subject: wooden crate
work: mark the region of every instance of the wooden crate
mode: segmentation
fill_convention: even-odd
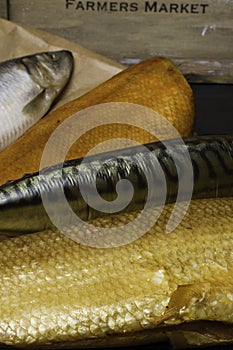
[[[154,55],[162,55],[182,62],[201,61],[205,64],[206,60],[221,61],[228,65],[227,71],[232,73],[232,68],[233,47],[232,43],[233,31],[233,0],[161,0],[157,1],[149,0],[105,0],[93,1],[81,0],[0,0],[0,16],[7,18],[15,22],[27,24],[63,36],[96,52],[125,64],[131,64]],[[230,61],[230,69],[228,64]]]

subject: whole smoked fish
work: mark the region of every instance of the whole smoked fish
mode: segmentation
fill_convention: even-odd
[[[86,348],[106,346],[112,349],[114,345],[131,345],[147,343],[170,339],[179,346],[204,345],[227,343],[233,342],[232,328],[233,324],[233,258],[232,254],[233,238],[233,200],[229,199],[211,199],[193,200],[181,224],[170,234],[165,233],[166,223],[171,214],[173,205],[166,205],[157,223],[142,237],[129,244],[115,248],[101,249],[80,245],[58,232],[47,231],[8,239],[0,243],[0,344],[32,349]],[[128,213],[96,220],[91,223],[99,227],[112,227],[125,224],[134,219],[137,214]],[[138,230],[136,223],[129,233],[125,227],[125,233],[134,237]],[[156,217],[156,210],[150,210],[149,215]],[[83,234],[89,234],[87,229]]]
[[[72,53],[63,49],[63,51],[45,52],[23,57],[13,59],[0,63],[0,152],[4,149],[19,137],[47,113],[56,97],[59,95],[69,80],[73,69],[73,60]]]
[[[88,107],[113,102],[122,102],[138,104],[150,108],[166,118],[179,132],[181,136],[189,136],[192,130],[194,119],[194,107],[193,94],[190,86],[174,64],[165,58],[159,57],[152,57],[152,58],[130,67],[117,74],[110,79],[86,94],[58,108],[50,113],[42,119],[17,141],[0,154],[0,184],[20,178],[26,174],[35,172],[39,170],[40,162],[44,148],[49,138],[53,132],[61,123],[74,114]],[[147,143],[155,141],[155,137],[141,128],[131,127],[121,124],[114,124],[114,117],[111,124],[92,129],[77,140],[71,148],[67,155],[67,160],[77,158],[84,157],[89,150],[97,144],[109,138],[131,138],[141,144]],[[144,115],[137,116],[142,122],[144,119]]]
[[[11,181],[0,187],[0,234],[11,235],[35,232],[54,227],[45,210],[43,200],[46,196],[53,207],[54,213],[62,218],[64,210],[61,203],[60,190],[62,188],[73,210],[81,219],[85,221],[121,212],[131,212],[143,209],[147,201],[151,201],[148,206],[152,207],[174,202],[188,199],[189,194],[191,199],[233,196],[233,137],[220,136],[208,137],[202,137],[184,138],[182,143],[179,139],[167,140],[167,146],[161,142],[148,143],[145,147],[137,146],[98,154],[81,159],[74,159],[61,164],[43,169],[41,173],[33,173],[15,181]],[[123,190],[118,196],[116,189],[120,180],[127,180],[133,187],[133,195],[130,201],[127,190]],[[110,203],[118,197],[118,201],[112,211],[109,211]],[[97,209],[87,202],[87,198],[91,198],[94,205]],[[181,184],[180,176],[189,177]],[[165,178],[165,184],[161,179],[161,170]],[[181,187],[178,199],[177,198],[179,186]],[[164,192],[167,192],[164,200]],[[122,210],[117,209],[117,205]]]

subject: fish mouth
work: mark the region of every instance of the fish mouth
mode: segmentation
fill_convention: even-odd
[[[34,55],[22,58],[22,63],[34,82],[39,85],[43,89],[53,89],[57,92],[60,92],[68,82],[72,74],[74,66],[74,62],[73,55],[70,51],[66,50],[59,50],[61,51],[44,52]]]

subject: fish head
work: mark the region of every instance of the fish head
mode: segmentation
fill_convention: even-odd
[[[48,100],[54,100],[67,84],[72,74],[74,63],[72,52],[65,50],[60,51],[48,52],[39,53],[35,55],[25,57],[22,59],[23,63],[31,77],[34,82],[39,85],[44,94],[45,98]]]

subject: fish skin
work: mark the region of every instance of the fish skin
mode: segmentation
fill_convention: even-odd
[[[213,338],[207,328],[205,340],[200,340],[196,331],[190,333],[187,339],[187,331],[182,330],[183,318],[198,319],[203,317],[226,322],[232,327],[232,285],[231,281],[232,271],[232,199],[209,200],[193,201],[186,218],[176,230],[174,236],[165,234],[163,219],[169,218],[171,206],[166,206],[165,211],[158,224],[139,240],[129,245],[108,250],[101,250],[80,246],[56,232],[44,232],[7,240],[0,244],[0,305],[5,308],[0,308],[0,343],[9,345],[32,347],[38,349],[45,346],[49,348],[82,347],[106,345],[111,348],[116,336],[118,345],[137,343],[164,338],[166,329],[175,336],[174,326],[163,325],[162,335],[158,338],[154,337],[155,330],[161,326],[159,322],[176,322],[187,343],[193,345],[232,342],[232,337],[227,340],[224,333],[220,336],[214,331]],[[97,221],[111,226],[115,222],[125,222],[127,215]],[[173,305],[179,294],[179,286],[188,284],[191,288],[180,297],[183,301],[177,305]],[[161,276],[161,270],[167,271],[161,284],[155,287],[147,276],[151,273],[157,283]],[[142,315],[142,321],[132,334],[130,328],[138,323],[131,320]],[[151,325],[152,336],[146,337],[143,330]],[[139,302],[136,306],[142,305],[142,310],[134,306],[140,297],[144,298],[145,304]],[[98,317],[98,300],[103,311],[102,318]],[[182,303],[187,303],[186,314],[181,312]],[[166,306],[170,307],[171,320],[165,312]],[[123,309],[119,303],[119,299],[123,304]],[[118,331],[121,326],[124,332]],[[194,341],[194,332],[197,336]],[[84,268],[89,265],[89,270]]]
[[[75,100],[67,103],[48,114],[45,118],[42,119],[24,135],[0,154],[0,164],[4,164],[0,170],[0,184],[20,178],[26,174],[38,171],[44,148],[52,132],[66,119],[75,113],[79,112],[85,108],[99,104],[113,102],[124,102],[138,104],[153,109],[166,118],[180,132],[181,136],[190,136],[193,127],[194,117],[194,107],[193,94],[189,85],[183,76],[172,62],[165,58],[159,57],[153,57],[134,66],[128,68],[121,72],[91,91]],[[89,150],[96,145],[110,138],[131,138],[141,144],[155,141],[155,137],[144,130],[138,128],[117,124],[112,120],[113,124],[103,126],[100,128],[95,128],[81,137],[71,148],[67,155],[67,160],[70,159],[84,157]],[[140,116],[140,120],[143,120],[143,116]],[[33,154],[31,150],[33,144]]]
[[[110,215],[109,203],[116,199],[116,187],[118,182],[123,179],[128,180],[134,188],[133,196],[129,204],[125,204],[121,212],[130,212],[143,209],[147,201],[148,186],[146,177],[149,173],[153,180],[153,189],[149,187],[152,195],[150,207],[162,205],[165,199],[165,204],[177,201],[179,179],[174,159],[178,159],[181,174],[187,174],[187,153],[190,157],[190,163],[193,167],[193,176],[187,188],[187,180],[185,187],[181,189],[179,194],[183,201],[192,197],[192,199],[223,197],[233,196],[233,136],[215,136],[183,138],[184,144],[178,139],[169,140],[166,145],[161,142],[156,142],[141,146],[132,147],[99,154],[81,159],[70,160],[59,166],[50,167],[39,173],[29,174],[21,179],[10,182],[0,187],[0,235],[11,235],[28,233],[54,228],[43,205],[42,194],[47,192],[55,210],[61,218],[64,211],[63,205],[58,204],[59,189],[63,188],[67,199],[74,212],[84,221]],[[94,202],[99,204],[99,210],[94,209],[85,199],[89,197],[91,191]],[[166,198],[163,198],[164,189],[161,184],[161,168],[166,180]],[[122,204],[127,199],[122,192],[118,197]],[[93,193],[92,184],[96,184],[97,194]],[[105,201],[100,206],[99,193]],[[84,190],[84,196],[80,191],[80,185]],[[115,213],[120,211],[115,209]]]
[[[71,51],[61,50],[63,51],[45,52],[23,57],[17,58],[0,63],[0,109],[1,113],[0,122],[0,151],[2,151],[20,136],[46,114],[50,108],[53,102],[67,84],[71,76],[73,68],[73,57]]]
[[[97,249],[77,244],[58,232],[47,231],[6,240],[0,243],[0,343],[20,347],[34,347],[38,349],[44,346],[52,347],[60,344],[62,348],[66,346],[87,347],[104,345],[110,347],[118,337],[118,345],[131,345],[133,333],[135,343],[143,339],[144,333],[159,330],[165,335],[167,331],[175,336],[175,329],[182,334],[182,326],[190,322],[217,321],[230,327],[233,323],[233,285],[232,281],[233,267],[232,247],[233,243],[233,198],[223,199],[193,200],[181,224],[171,234],[165,234],[165,227],[174,205],[166,205],[157,223],[141,238],[124,246],[106,249]],[[95,220],[92,224],[109,227],[125,223],[135,218],[136,213]],[[221,339],[206,331],[207,336],[201,340],[205,345],[224,341],[224,334]],[[137,225],[127,234],[134,235],[137,230]],[[155,215],[156,210],[152,209],[147,214]],[[195,342],[191,331],[190,342]]]

